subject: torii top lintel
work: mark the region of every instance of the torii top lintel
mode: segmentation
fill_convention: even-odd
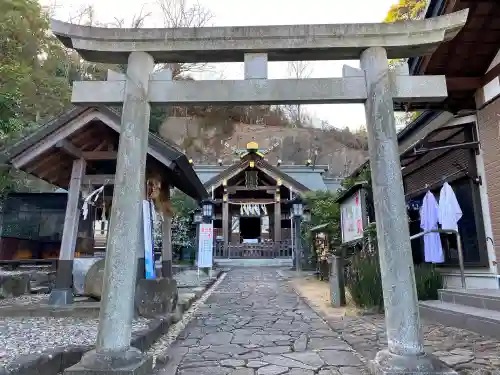
[[[152,55],[156,63],[215,62],[242,62],[246,53],[267,53],[269,61],[344,60],[358,59],[363,51],[371,47],[384,47],[389,58],[397,58],[421,56],[431,53],[443,42],[454,38],[467,21],[468,9],[429,19],[387,23],[301,25],[185,28],[156,29],[140,28],[132,29],[89,27],[52,20],[51,29],[66,47],[75,49],[85,60],[104,63],[126,63],[130,53],[136,51],[146,52]]]

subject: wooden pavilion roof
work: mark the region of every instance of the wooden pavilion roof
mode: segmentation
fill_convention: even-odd
[[[67,189],[69,185],[73,161],[78,158],[83,158],[87,161],[86,175],[114,175],[115,171],[120,129],[120,116],[111,109],[104,107],[74,107],[60,116],[48,122],[28,137],[9,148],[2,150],[0,161],[37,177],[61,188]],[[184,154],[173,144],[155,136],[150,133],[146,167],[147,171],[158,174],[167,182],[192,197],[199,200],[207,196],[207,192]]]
[[[474,92],[500,73],[500,65],[486,73],[489,66],[500,48],[500,0],[431,0],[425,17],[428,18],[450,13],[469,8],[468,22],[454,39],[439,46],[433,54],[423,57],[409,59],[410,75],[446,75],[449,95],[445,101],[440,103],[428,103],[426,109],[446,110],[455,113],[461,110],[475,110]],[[416,108],[410,104],[409,109]]]

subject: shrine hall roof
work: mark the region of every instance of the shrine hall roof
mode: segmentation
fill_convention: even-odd
[[[310,166],[286,165],[277,167],[279,170],[306,187],[310,190],[330,190],[334,187],[330,179],[326,179],[328,182],[328,187],[325,180],[322,175],[325,170],[325,166],[316,166],[314,169]],[[195,165],[194,170],[203,184],[206,183],[230,167],[227,165]]]

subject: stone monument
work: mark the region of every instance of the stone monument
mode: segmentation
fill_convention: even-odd
[[[434,357],[424,353],[410,245],[394,117],[394,104],[400,108],[407,102],[417,103],[443,100],[447,95],[445,76],[409,76],[406,68],[390,72],[387,58],[401,58],[430,54],[443,42],[451,40],[461,29],[467,20],[468,10],[425,20],[375,24],[351,24],[156,29],[119,29],[87,27],[52,21],[52,31],[66,46],[74,49],[87,61],[127,65],[127,74],[112,73],[105,82],[74,82],[72,100],[74,104],[95,105],[123,105],[122,120],[111,220],[110,235],[108,242],[98,337],[95,350],[85,355],[80,363],[67,370],[66,374],[144,374],[149,371],[151,362],[139,351],[130,347],[131,327],[136,275],[136,255],[139,251],[140,203],[143,195],[144,171],[151,104],[189,105],[210,104],[283,104],[364,103],[366,110],[374,196],[387,328],[388,348],[379,352],[372,364],[372,371],[378,374],[443,373],[452,371]],[[361,59],[361,70],[346,67],[342,78],[285,79],[267,80],[267,61],[341,60]],[[203,81],[173,81],[169,71],[153,72],[154,63],[173,63],[245,62],[245,80]]]

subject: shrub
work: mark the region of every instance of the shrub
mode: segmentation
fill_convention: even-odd
[[[361,251],[353,255],[350,260],[350,263],[346,269],[345,276],[345,284],[350,293],[352,300],[357,307],[364,308],[374,308],[382,310],[383,306],[383,298],[379,262],[377,252],[368,253],[370,252]]]
[[[438,289],[441,289],[443,286],[443,277],[434,265],[428,264],[423,264],[415,266],[415,278],[418,298],[423,301],[428,300],[438,300]]]
[[[378,252],[376,251],[369,252],[364,249],[351,257],[350,263],[346,268],[345,284],[350,293],[352,300],[356,307],[367,309],[376,309],[382,311],[383,307],[383,292],[382,288]],[[434,300],[438,299],[438,289],[443,288],[443,277],[434,265],[428,264],[415,265],[415,277],[418,300]]]

